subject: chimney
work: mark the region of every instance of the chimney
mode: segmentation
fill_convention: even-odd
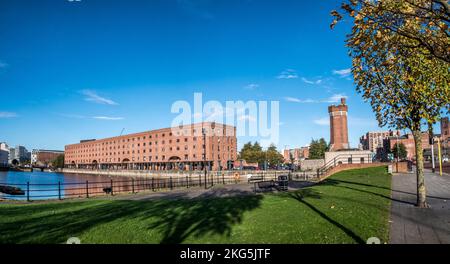
[[[346,103],[346,99],[345,98],[341,98],[341,105],[345,105]]]

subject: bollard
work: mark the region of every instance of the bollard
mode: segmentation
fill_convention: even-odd
[[[173,185],[172,176],[170,176],[169,182],[170,190],[173,190]]]
[[[186,185],[188,189],[189,187],[189,178],[190,177],[186,176]]]
[[[114,195],[113,190],[113,181],[111,178],[111,195],[113,196]]]
[[[223,183],[225,186],[225,178],[224,173],[222,173]]]
[[[86,181],[86,198],[89,198],[89,192],[88,181]]]
[[[135,192],[134,185],[134,178],[132,178],[132,194],[136,193]]]
[[[155,191],[154,184],[154,177],[152,177],[152,184],[151,182],[152,187],[152,191]]]

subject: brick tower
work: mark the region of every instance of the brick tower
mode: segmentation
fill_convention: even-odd
[[[347,117],[348,108],[345,98],[341,98],[341,105],[333,105],[328,107],[328,111],[330,115],[330,151],[335,151],[349,148],[348,134]]]

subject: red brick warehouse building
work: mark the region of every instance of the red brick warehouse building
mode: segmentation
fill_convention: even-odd
[[[236,127],[213,123],[201,123],[172,128],[167,128],[144,132],[97,140],[84,140],[79,143],[65,146],[65,168],[117,170],[123,169],[146,170],[201,170],[205,168],[216,170],[232,169],[234,162],[237,158],[237,148]]]

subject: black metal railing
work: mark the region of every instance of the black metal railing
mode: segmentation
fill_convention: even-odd
[[[132,194],[147,191],[151,191],[155,192],[162,191],[169,191],[182,188],[205,187],[221,184],[237,184],[242,180],[234,175],[231,177],[224,174],[218,175],[207,175],[206,182],[203,174],[191,175],[183,177],[176,177],[158,178],[154,177],[140,178],[133,178],[129,180],[112,179],[108,181],[96,181],[74,182],[76,183],[58,181],[57,183],[40,183],[36,184],[28,182],[24,183],[0,183],[0,185],[19,188],[25,193],[21,195],[1,194],[0,198],[31,201],[34,200],[53,199],[80,198],[87,198],[95,196],[108,195],[114,195],[120,193],[130,193]]]
[[[296,171],[292,172],[290,179],[298,181],[318,181],[321,177],[325,175],[333,168],[338,166],[342,164],[365,164],[372,163],[373,159],[371,154],[341,154],[336,156],[320,167],[314,170],[304,171]]]

